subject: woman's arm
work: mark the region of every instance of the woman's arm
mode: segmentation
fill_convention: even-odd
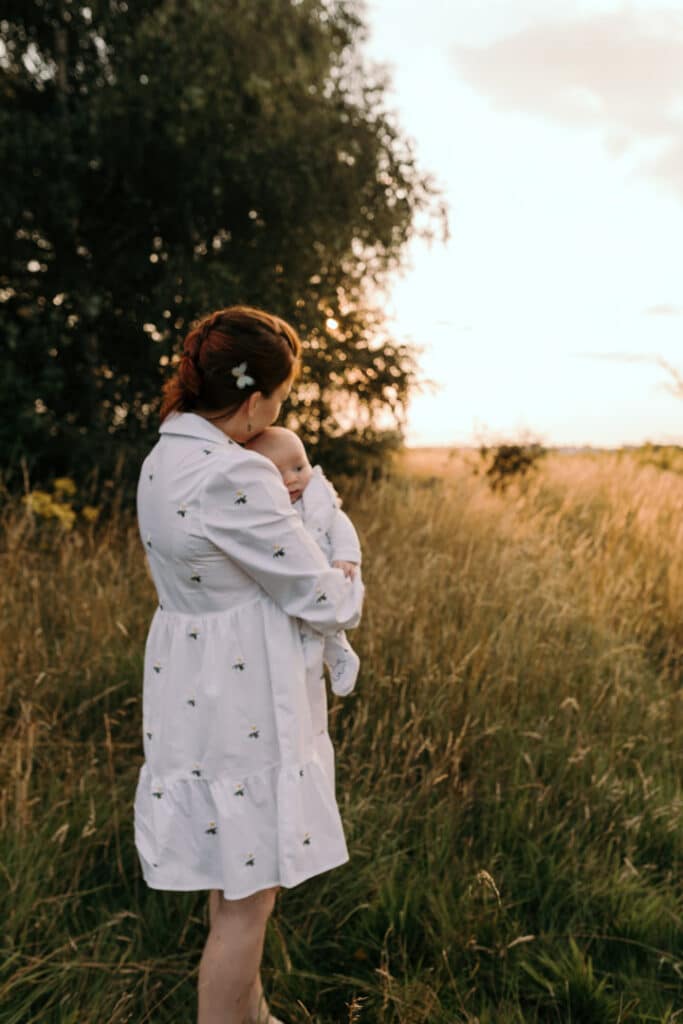
[[[288,493],[276,468],[264,457],[256,453],[240,453],[239,462],[222,466],[209,476],[200,495],[200,519],[207,538],[259,584],[286,613],[305,621],[322,634],[356,626],[360,620],[364,591],[360,578],[352,580],[346,578],[341,570],[330,567],[317,544],[307,532],[298,514],[292,507]]]

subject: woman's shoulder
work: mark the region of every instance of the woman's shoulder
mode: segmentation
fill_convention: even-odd
[[[242,510],[242,516],[247,513],[260,514],[264,512],[288,515],[291,511],[289,496],[280,474],[274,464],[265,456],[236,444],[228,449],[222,448],[216,452],[203,476],[200,492],[200,508],[207,511],[217,505],[224,507],[225,499],[230,498],[229,505]]]
[[[243,447],[235,442],[231,446],[217,446],[213,453],[215,457],[208,468],[223,474],[228,474],[234,479],[243,477],[256,480],[270,480],[274,479],[281,481],[280,473],[270,459],[258,452]]]
[[[189,412],[176,412],[171,414],[164,420],[159,429],[160,438],[148,458],[162,445],[181,448],[182,452],[180,457],[183,462],[196,460],[211,475],[213,471],[262,475],[274,474],[280,476],[271,461],[259,453],[246,448],[228,436],[213,423],[197,413]]]
[[[146,496],[154,481],[156,493],[163,493],[170,488],[191,489],[200,501],[210,501],[213,495],[219,499],[227,490],[238,492],[247,489],[271,492],[278,496],[285,488],[278,470],[268,458],[239,444],[203,418],[193,413],[172,414],[161,425],[157,442],[143,459],[139,472],[138,493]],[[263,495],[267,505],[271,500]]]

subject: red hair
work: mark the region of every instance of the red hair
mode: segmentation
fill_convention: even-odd
[[[255,390],[267,397],[283,382],[298,373],[301,350],[301,343],[295,328],[280,318],[257,308],[237,305],[213,313],[200,320],[189,332],[183,341],[183,352],[176,373],[163,384],[160,423],[169,413],[201,410],[214,411],[226,416],[234,413]],[[238,376],[231,371],[246,362],[244,373],[254,381],[241,388],[237,388]]]

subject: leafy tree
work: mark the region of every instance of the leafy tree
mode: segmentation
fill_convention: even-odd
[[[0,429],[0,455],[8,480],[19,480],[17,466],[23,458],[34,481],[65,474],[136,477],[141,454],[154,440],[161,382],[192,319],[215,308],[241,302],[269,309],[297,325],[307,350],[305,373],[291,400],[290,420],[320,452],[376,450],[399,437],[405,403],[416,377],[414,354],[384,330],[379,300],[388,275],[401,266],[404,246],[413,234],[432,240],[438,223],[447,238],[447,215],[431,176],[418,173],[412,148],[382,104],[387,78],[383,68],[364,65],[358,45],[366,36],[361,4],[346,0],[6,0],[0,27],[0,160],[5,171],[0,231],[0,326],[6,345],[0,397],[5,414]]]

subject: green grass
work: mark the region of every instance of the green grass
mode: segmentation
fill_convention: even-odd
[[[363,661],[359,685],[350,699],[330,698],[330,728],[337,754],[337,791],[352,861],[280,895],[267,931],[263,977],[273,1011],[291,1024],[519,1024],[683,1023],[683,825],[681,710],[683,555],[680,519],[681,477],[619,456],[548,458],[534,481],[494,495],[459,455],[435,465],[411,452],[400,474],[375,484],[346,486],[347,506],[364,540],[367,604],[363,624],[351,637]],[[166,1024],[195,1020],[196,972],[207,928],[206,895],[152,892],[142,880],[133,843],[132,800],[141,759],[141,679],[144,639],[155,601],[132,518],[60,532],[60,524],[35,522],[8,500],[3,510],[3,605],[0,632],[1,785],[0,802],[1,1024]]]

